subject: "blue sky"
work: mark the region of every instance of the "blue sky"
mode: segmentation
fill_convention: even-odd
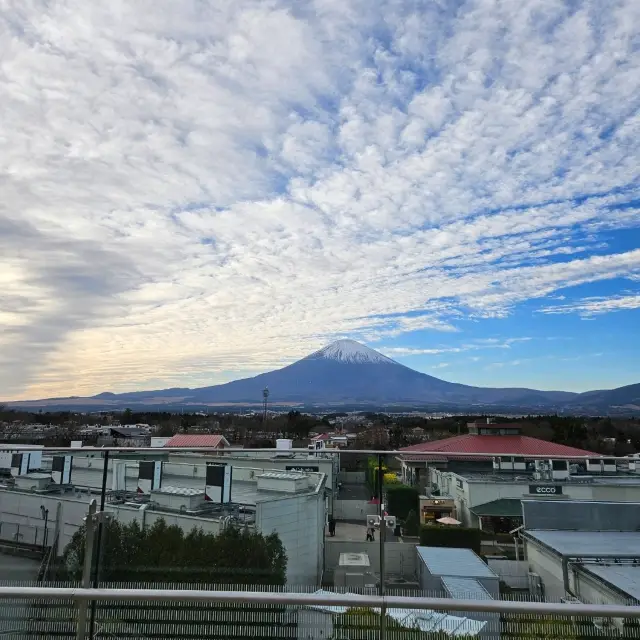
[[[0,33],[4,95],[0,105],[2,203],[0,209],[0,384],[5,399],[212,384],[282,366],[340,337],[355,338],[421,371],[469,384],[585,390],[640,382],[640,151],[640,3],[633,0],[597,1],[523,0],[518,2],[421,0],[195,1],[147,0],[105,3],[13,1],[0,7]]]

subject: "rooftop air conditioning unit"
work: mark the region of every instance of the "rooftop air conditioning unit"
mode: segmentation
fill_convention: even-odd
[[[611,458],[605,458],[603,461],[603,473],[616,473],[617,467],[616,460]]]

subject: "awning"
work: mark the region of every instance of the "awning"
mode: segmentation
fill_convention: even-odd
[[[472,507],[470,510],[473,514],[479,517],[509,517],[513,518],[517,517],[522,518],[522,507],[520,499],[501,498],[493,501]]]

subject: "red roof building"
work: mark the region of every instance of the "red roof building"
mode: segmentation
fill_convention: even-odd
[[[165,443],[163,447],[179,447],[183,448],[202,447],[214,447],[218,449],[223,449],[230,446],[229,442],[221,435],[211,435],[207,434],[201,435],[177,434]]]
[[[552,457],[601,456],[592,452],[535,438],[521,435],[484,435],[466,434],[449,438],[421,443],[401,449],[403,453],[402,459],[406,461],[441,461],[457,459],[474,460],[490,460],[494,454],[507,456],[512,455],[528,456],[538,458]],[[415,455],[419,453],[431,455]]]

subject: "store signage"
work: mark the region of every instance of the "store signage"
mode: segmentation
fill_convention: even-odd
[[[529,493],[537,495],[558,495],[562,494],[562,486],[554,485],[529,485]]]
[[[458,489],[462,490],[463,488],[463,483],[460,479],[456,479],[456,484]]]
[[[284,468],[288,471],[294,471],[303,472],[307,471],[314,472],[319,472],[319,466],[295,465],[288,465]]]

